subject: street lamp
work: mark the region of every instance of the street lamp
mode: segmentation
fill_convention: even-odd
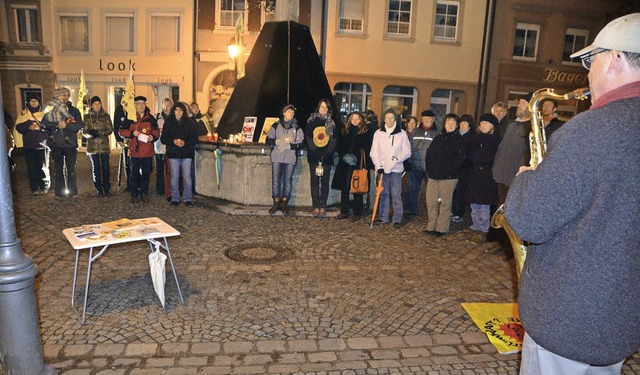
[[[7,374],[32,375],[57,374],[56,370],[44,363],[34,285],[38,271],[32,259],[23,253],[16,232],[9,168],[7,161],[7,147],[4,141],[6,131],[2,107],[2,95],[0,90],[0,144],[0,210],[2,217],[0,224],[0,359],[2,360],[3,372]]]
[[[227,45],[227,47],[229,55],[234,67],[234,82],[233,86],[234,88],[237,80],[237,72],[238,74],[237,65],[237,61],[239,50],[235,37],[231,37]]]

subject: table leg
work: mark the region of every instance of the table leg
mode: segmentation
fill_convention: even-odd
[[[79,256],[79,250],[76,250],[76,254],[75,261],[73,278],[72,295],[71,304],[73,308],[75,305],[74,300],[75,302],[75,291],[76,287],[77,275]]]
[[[174,265],[172,261],[172,258],[167,239],[168,238],[164,237],[165,248],[167,252],[170,263],[174,277],[179,295],[181,303],[184,304],[183,296],[182,295],[181,290],[176,273]]]
[[[89,258],[87,270],[87,274],[84,299],[83,310],[81,324],[84,325],[85,321],[86,312],[87,306],[88,293],[90,280],[91,269],[93,260],[93,247],[91,247],[90,250],[89,254]]]

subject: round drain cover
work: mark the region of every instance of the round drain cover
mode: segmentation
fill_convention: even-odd
[[[294,252],[289,249],[279,246],[263,243],[253,243],[240,245],[230,248],[225,251],[225,255],[230,259],[237,262],[253,264],[271,264],[285,261],[294,258]]]

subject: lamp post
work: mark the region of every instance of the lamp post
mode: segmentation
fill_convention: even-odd
[[[7,159],[8,151],[5,139],[6,127],[4,123],[4,112],[2,108],[2,97],[0,84],[0,238],[0,359],[3,365],[3,373],[15,375],[40,375],[57,374],[56,370],[44,364],[35,295],[34,281],[38,271],[32,259],[23,253],[16,232],[9,169]]]

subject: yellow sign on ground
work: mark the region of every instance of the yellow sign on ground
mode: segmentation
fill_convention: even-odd
[[[461,303],[463,307],[471,317],[474,322],[488,337],[490,341],[501,354],[509,354],[516,353],[521,351],[525,332],[520,322],[517,303]]]

